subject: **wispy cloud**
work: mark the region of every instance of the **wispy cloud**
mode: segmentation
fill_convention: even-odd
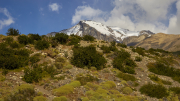
[[[74,24],[81,20],[87,19],[91,19],[98,18],[102,15],[106,13],[98,9],[94,9],[89,6],[80,6],[76,9],[75,14],[72,18],[72,24]]]
[[[141,30],[150,30],[156,33],[161,32],[172,34],[180,34],[180,8],[180,1],[178,0],[148,0],[150,1],[144,0],[112,0],[114,7],[110,12],[105,12],[101,10],[88,6],[79,6],[75,11],[75,13],[72,18],[72,24],[74,24],[81,20],[87,19],[92,20],[98,21],[110,26],[117,26],[122,28],[126,28],[130,30],[140,31]],[[175,15],[171,17],[167,14],[171,12],[169,10],[174,2],[175,4],[176,2],[177,14],[173,14]],[[164,21],[168,22],[169,20],[169,25],[165,24]],[[109,15],[104,17],[104,14]],[[94,0],[97,1],[99,0]]]
[[[59,9],[62,9],[62,6],[56,3],[52,3],[50,4],[49,5],[49,9],[52,11],[57,11],[58,13]]]
[[[11,17],[11,16],[7,9],[5,8],[0,8],[0,13],[2,13],[8,18],[6,19],[0,19],[0,31],[3,27],[8,26],[15,22],[13,19],[13,17]]]

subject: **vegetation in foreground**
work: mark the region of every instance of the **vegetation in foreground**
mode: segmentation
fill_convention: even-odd
[[[179,57],[161,49],[152,49],[146,50],[140,47],[129,47],[122,43],[99,41],[88,35],[81,37],[74,35],[69,36],[63,33],[58,33],[53,37],[41,36],[37,34],[20,35],[18,30],[12,28],[7,31],[7,36],[0,35],[0,101],[46,101],[50,100],[55,101],[68,101],[75,100],[90,101],[88,100],[97,101],[113,100],[122,101],[138,101],[150,99],[150,100],[159,99],[166,99],[170,101],[177,101],[180,97],[180,88],[178,87],[179,83],[174,83],[174,81],[180,82],[180,71],[177,67]],[[172,78],[171,83],[168,79],[166,80],[162,79],[161,76],[168,76]],[[135,96],[138,92],[146,96],[142,97]],[[82,47],[81,42],[88,41],[86,45]],[[147,73],[146,66],[151,75],[144,75]],[[148,80],[143,78],[151,78]],[[152,84],[146,82],[152,82]]]

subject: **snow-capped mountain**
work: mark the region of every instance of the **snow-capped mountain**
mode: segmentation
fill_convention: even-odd
[[[153,34],[155,34],[148,30],[138,31],[129,31],[128,29],[118,28],[120,27],[107,26],[101,23],[89,20],[85,20],[81,21],[76,25],[68,29],[63,30],[58,33],[67,33],[65,34],[69,35],[73,34],[81,36],[86,35],[90,35],[98,39],[108,41],[115,41],[122,42],[125,38],[133,36],[139,36],[144,34],[148,34],[146,35],[151,36]],[[53,36],[56,34],[52,33],[50,33],[46,36]]]

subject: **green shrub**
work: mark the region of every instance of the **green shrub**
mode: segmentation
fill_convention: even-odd
[[[108,46],[103,45],[99,48],[104,51],[102,52],[104,53],[110,53],[111,50],[110,49]]]
[[[76,80],[81,81],[79,82],[83,85],[86,85],[88,83],[86,82],[91,82],[99,80],[97,78],[92,76],[88,74],[85,76],[78,76],[77,75]]]
[[[28,36],[24,35],[22,35],[18,37],[18,40],[20,44],[28,45],[27,44],[29,43],[29,39]]]
[[[18,87],[17,88],[16,92],[13,92],[9,95],[5,96],[4,101],[28,101],[28,100],[32,101],[34,96],[35,96],[35,93],[34,86],[27,84],[23,84]]]
[[[50,46],[48,42],[44,40],[40,40],[36,42],[38,43],[35,44],[35,48],[39,50],[43,50],[49,48],[49,46]]]
[[[128,46],[123,43],[118,43],[117,46],[119,46],[123,48],[128,48],[126,47]]]
[[[78,81],[74,81],[72,82],[69,84],[67,84],[75,88],[78,87],[82,86],[80,85],[82,84]]]
[[[134,67],[136,67],[137,66],[135,62],[130,58],[131,55],[127,52],[124,50],[120,50],[122,51],[115,52],[114,55],[115,57],[113,61],[113,67],[118,69],[123,72],[126,73],[134,74],[135,72]]]
[[[11,48],[20,48],[21,47],[19,43],[15,42],[9,44]]]
[[[36,63],[40,61],[39,57],[40,58],[39,54],[40,56],[39,52],[38,54],[36,54],[30,57],[29,60],[33,66],[34,63]]]
[[[109,89],[107,90],[112,89],[113,89],[117,86],[116,85],[113,81],[106,81],[108,82],[101,83],[102,88],[105,89]]]
[[[10,35],[15,36],[20,35],[19,32],[19,30],[18,29],[10,28],[9,28],[7,33],[5,33],[9,36]]]
[[[150,79],[156,82],[157,83],[162,84],[169,85],[173,84],[171,82],[160,79],[158,76],[154,75],[149,75]]]
[[[139,61],[138,62],[142,61],[142,58],[140,56],[136,56],[135,59],[135,61]]]
[[[135,81],[137,79],[132,75],[131,75],[123,73],[121,73],[121,72],[117,74],[117,77],[121,78],[126,81]]]
[[[58,46],[58,42],[55,40],[51,40],[50,43],[53,48],[56,48],[54,47]]]
[[[42,96],[37,96],[33,98],[33,101],[48,101],[46,97]]]
[[[84,41],[94,41],[95,39],[93,36],[89,35],[84,35],[83,38]]]
[[[136,49],[133,48],[132,50],[133,52],[137,52],[139,55],[145,56],[145,52],[144,51],[145,49],[140,47],[136,47]]]
[[[42,40],[41,36],[38,35],[40,34],[28,34],[31,41],[32,39],[33,41],[36,40],[37,41]]]
[[[9,48],[8,47],[7,49],[5,44],[0,44],[0,68],[9,69],[14,69],[22,67],[28,65],[29,55],[29,50],[25,49],[14,50]]]
[[[64,96],[73,92],[74,91],[74,87],[69,85],[65,85],[63,86],[59,87],[61,88],[53,89],[53,91],[52,91],[55,96]]]
[[[176,69],[172,67],[171,67],[159,62],[155,62],[157,63],[149,63],[148,62],[147,67],[150,69],[148,70],[156,74],[163,75],[167,76],[172,77],[173,80],[180,82],[180,69]]]
[[[142,94],[146,94],[147,96],[159,98],[167,97],[168,95],[167,89],[163,86],[161,85],[149,84],[151,83],[144,85],[140,88],[140,91]]]
[[[124,94],[128,94],[128,95],[133,92],[131,88],[129,87],[125,87],[124,89],[123,87],[123,92]]]
[[[56,97],[52,100],[55,101],[67,101],[67,98],[64,96],[59,96],[61,97]]]
[[[172,91],[177,94],[180,94],[180,87],[170,87],[169,90]]]
[[[67,34],[63,33],[56,33],[55,38],[54,39],[58,41],[56,42],[59,42],[61,44],[66,44],[68,40],[69,36]]]
[[[4,39],[6,43],[10,44],[11,43],[12,43],[14,39],[12,38],[14,37],[8,37]]]
[[[71,58],[71,63],[76,66],[82,68],[86,66],[89,68],[93,66],[97,68],[97,70],[99,70],[103,68],[104,66],[105,68],[105,63],[107,62],[105,58],[99,53],[97,52],[95,47],[93,46],[89,46],[87,47],[83,47],[73,48],[73,54],[74,52],[72,59]]]
[[[43,69],[38,66],[34,66],[33,69],[27,68],[25,68],[24,73],[24,75],[23,80],[27,82],[28,83],[38,82],[42,79],[42,75],[41,75],[43,71],[41,70]]]
[[[69,40],[71,41],[67,44],[70,45],[75,45],[79,43],[80,41],[78,38],[74,37],[73,37]]]

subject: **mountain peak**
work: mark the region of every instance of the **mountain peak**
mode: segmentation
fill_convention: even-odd
[[[128,29],[124,29],[119,27],[113,26],[106,26],[106,25],[99,22],[94,21],[90,20],[81,20],[79,23],[72,27],[71,28],[60,31],[59,33],[67,33],[65,34],[69,35],[73,34],[81,36],[86,35],[90,35],[98,39],[108,41],[113,41],[122,42],[125,38],[133,36],[139,36],[143,34],[148,34],[150,37],[152,33],[153,32],[144,30],[142,31],[129,31]],[[52,34],[50,35],[54,36],[54,34]]]

